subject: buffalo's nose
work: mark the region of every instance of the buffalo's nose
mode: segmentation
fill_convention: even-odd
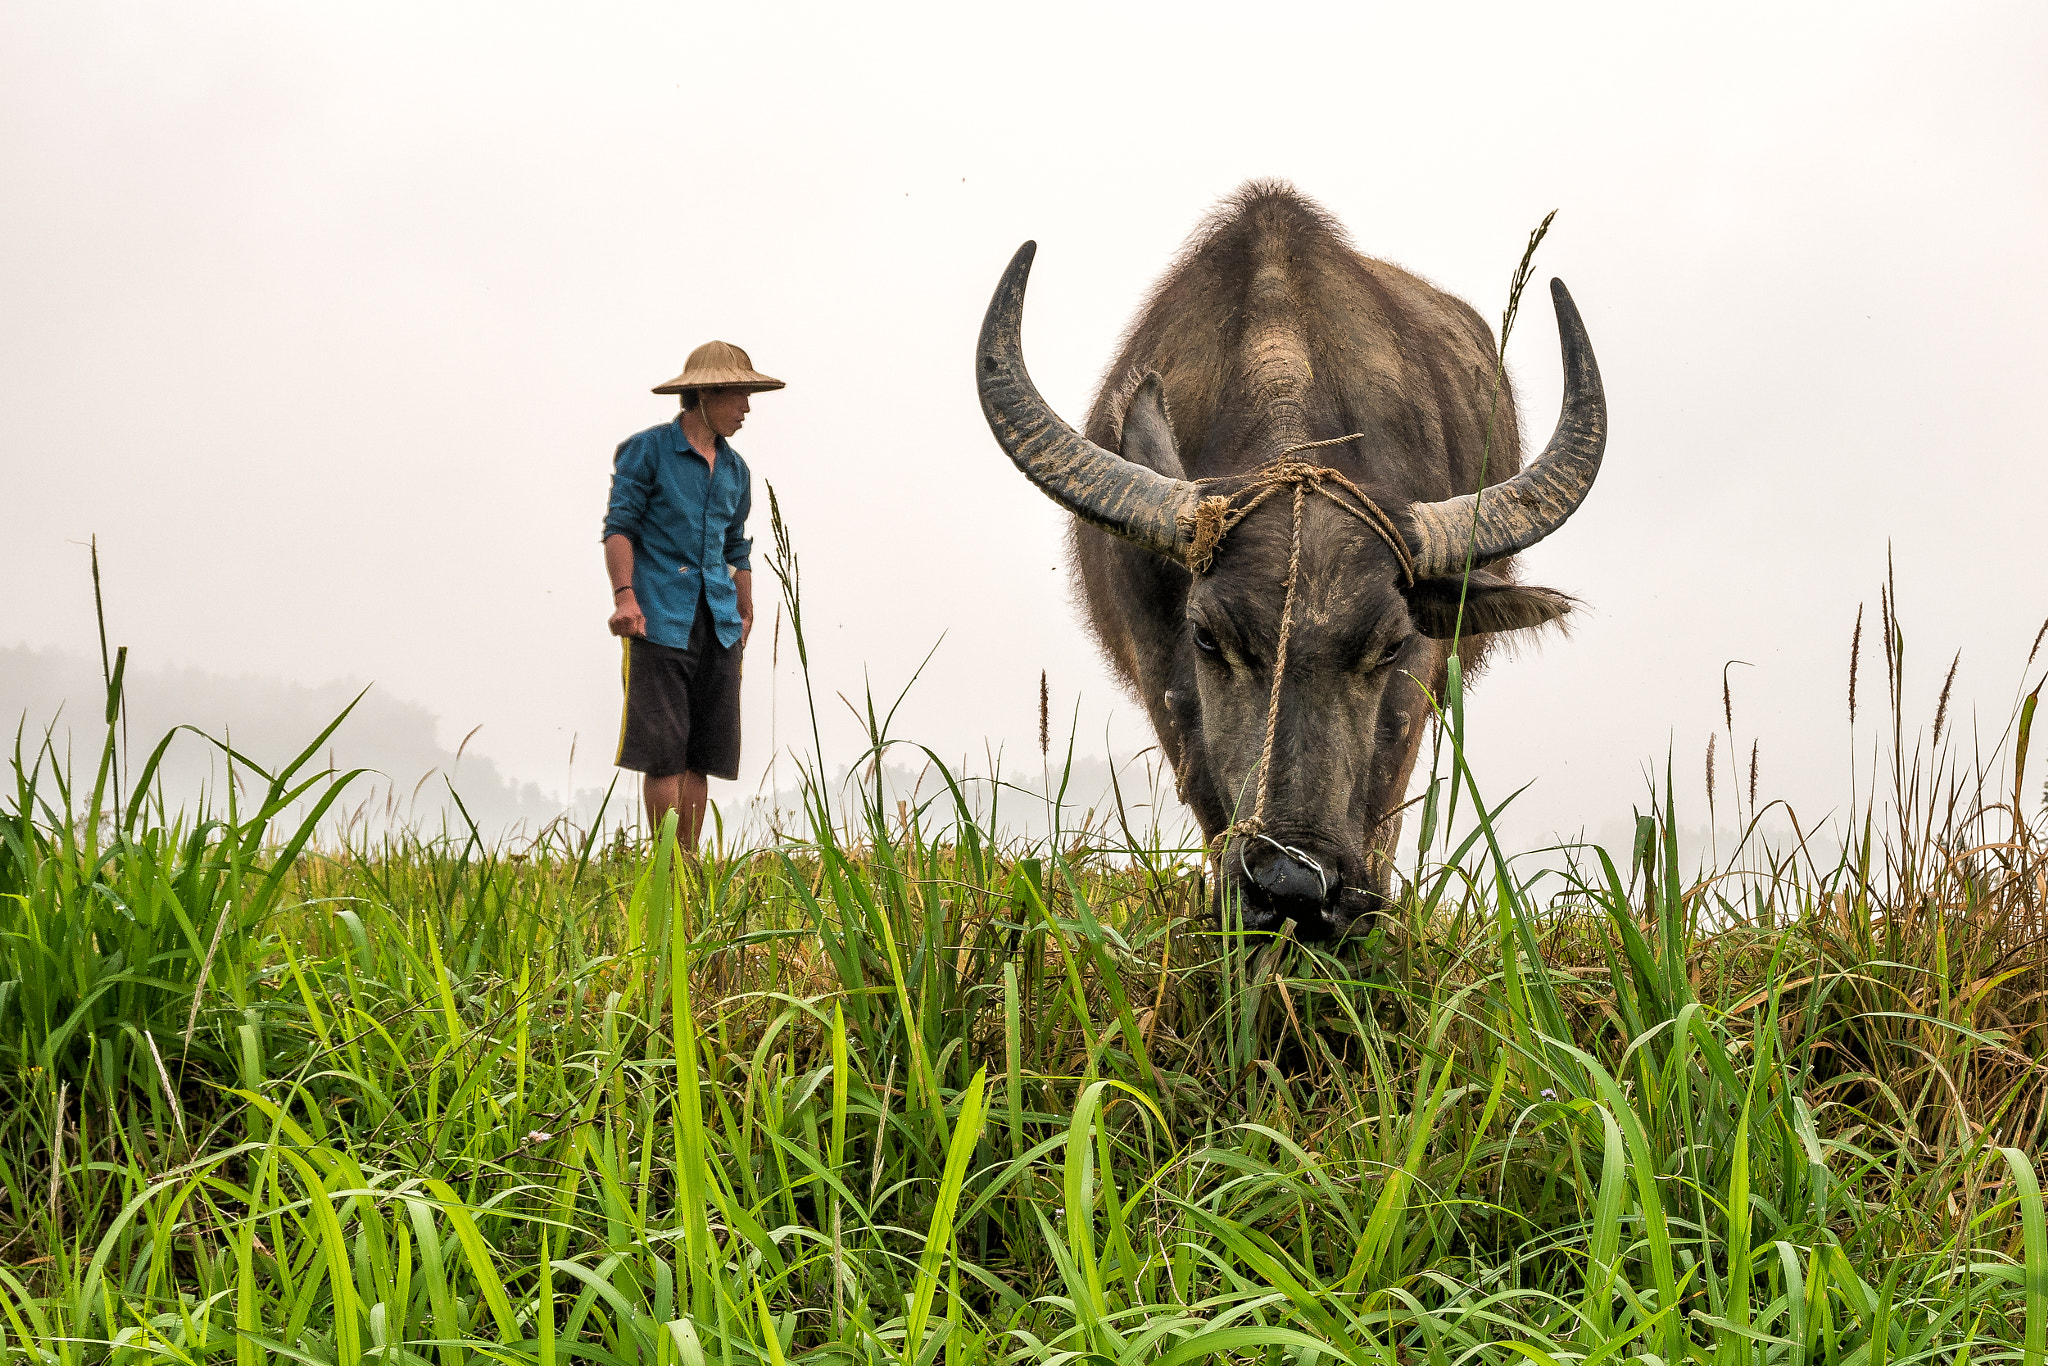
[[[1276,928],[1281,920],[1293,920],[1304,937],[1316,937],[1323,924],[1325,907],[1333,890],[1324,874],[1317,867],[1290,854],[1277,851],[1251,869],[1251,908],[1247,908],[1246,928],[1263,929]]]

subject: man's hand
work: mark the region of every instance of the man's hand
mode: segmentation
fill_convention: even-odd
[[[743,650],[753,627],[755,615],[752,588],[752,574],[750,570],[735,570],[732,575],[735,585],[742,628],[741,646]]]
[[[614,610],[608,621],[608,628],[612,635],[624,637],[643,637],[645,633],[645,618],[631,589],[627,588],[616,596]]]
[[[605,538],[603,545],[608,580],[613,588],[613,610],[608,622],[608,629],[614,635],[624,637],[644,637],[646,624],[644,615],[630,586],[634,571],[634,552],[631,540],[625,535],[616,533]]]

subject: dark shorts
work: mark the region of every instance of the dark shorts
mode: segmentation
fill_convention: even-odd
[[[737,779],[740,747],[741,645],[721,646],[707,606],[700,597],[687,648],[681,650],[637,638],[624,639],[624,706],[617,766],[656,778],[692,772],[728,780]]]

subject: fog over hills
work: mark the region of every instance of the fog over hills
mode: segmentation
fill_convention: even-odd
[[[124,677],[123,770],[133,774],[165,735],[178,728],[152,786],[171,810],[221,807],[230,764],[217,740],[271,772],[290,762],[346,710],[347,715],[304,772],[369,770],[351,781],[323,827],[330,833],[352,824],[371,833],[407,826],[428,834],[465,831],[464,810],[488,842],[527,838],[564,814],[581,829],[602,815],[604,826],[634,825],[640,817],[637,775],[625,774],[611,798],[610,736],[580,744],[572,768],[565,753],[562,785],[552,789],[508,776],[488,752],[489,736],[479,732],[452,748],[440,738],[442,718],[428,706],[356,679],[305,685],[255,673],[224,675],[189,667],[155,668],[132,661]],[[59,762],[88,783],[104,741],[105,686],[99,659],[81,652],[0,646],[0,717],[19,727],[25,755],[47,740]],[[1121,758],[1079,757],[1066,767],[1063,827],[1117,831],[1125,820],[1140,838],[1155,825],[1166,842],[1181,839],[1189,820],[1173,794],[1171,776],[1153,753]],[[1060,796],[1063,754],[1057,749],[1049,756],[974,755],[947,764],[977,821],[994,820],[1008,838],[1037,838],[1051,827],[1045,784]],[[713,798],[730,839],[758,839],[774,829],[804,837],[798,761],[787,755],[771,766],[762,745],[738,783],[714,783]],[[954,804],[938,767],[913,745],[892,746],[879,776],[884,811],[924,807],[928,830],[950,824]],[[874,777],[867,765],[832,764],[829,796],[837,826],[860,814],[862,793],[872,798]],[[245,796],[253,777],[240,775]]]
[[[159,741],[176,727],[192,727],[173,740],[159,769],[160,791],[170,809],[220,806],[229,765],[217,739],[267,770],[288,764],[346,709],[348,714],[308,769],[371,770],[352,782],[334,811],[356,814],[376,828],[399,824],[462,829],[460,814],[448,796],[452,786],[481,830],[490,838],[534,830],[564,813],[566,802],[536,784],[513,782],[472,742],[459,754],[437,739],[437,717],[428,707],[354,679],[307,685],[251,673],[228,676],[193,668],[154,668],[132,662],[125,675],[124,753],[129,771],[139,769]],[[57,758],[88,779],[104,743],[104,685],[100,660],[84,653],[0,646],[0,716],[20,726],[23,751],[31,751],[47,736]]]

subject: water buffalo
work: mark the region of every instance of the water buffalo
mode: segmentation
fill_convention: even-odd
[[[1499,634],[1542,626],[1570,610],[1570,597],[1514,581],[1512,556],[1559,528],[1586,496],[1601,462],[1607,418],[1597,366],[1577,310],[1560,282],[1551,282],[1566,375],[1562,415],[1548,446],[1525,470],[1512,395],[1496,391],[1494,337],[1479,313],[1400,268],[1358,254],[1326,211],[1281,184],[1250,183],[1202,225],[1133,323],[1079,434],[1050,409],[1031,381],[1021,353],[1021,309],[1035,244],[1019,249],[988,307],[976,357],[980,400],[994,436],[1022,473],[1075,516],[1070,563],[1107,659],[1144,705],[1179,784],[1241,902],[1246,926],[1320,941],[1345,935],[1385,902],[1401,807],[1430,715],[1420,685],[1441,692],[1462,602],[1461,670],[1469,678]],[[1295,514],[1294,484],[1260,485],[1282,456],[1343,475],[1309,484]],[[1242,511],[1262,488],[1270,495],[1218,542],[1216,513]],[[1284,609],[1290,616],[1284,668],[1274,675]],[[1300,453],[1299,446],[1354,434],[1357,439]]]

